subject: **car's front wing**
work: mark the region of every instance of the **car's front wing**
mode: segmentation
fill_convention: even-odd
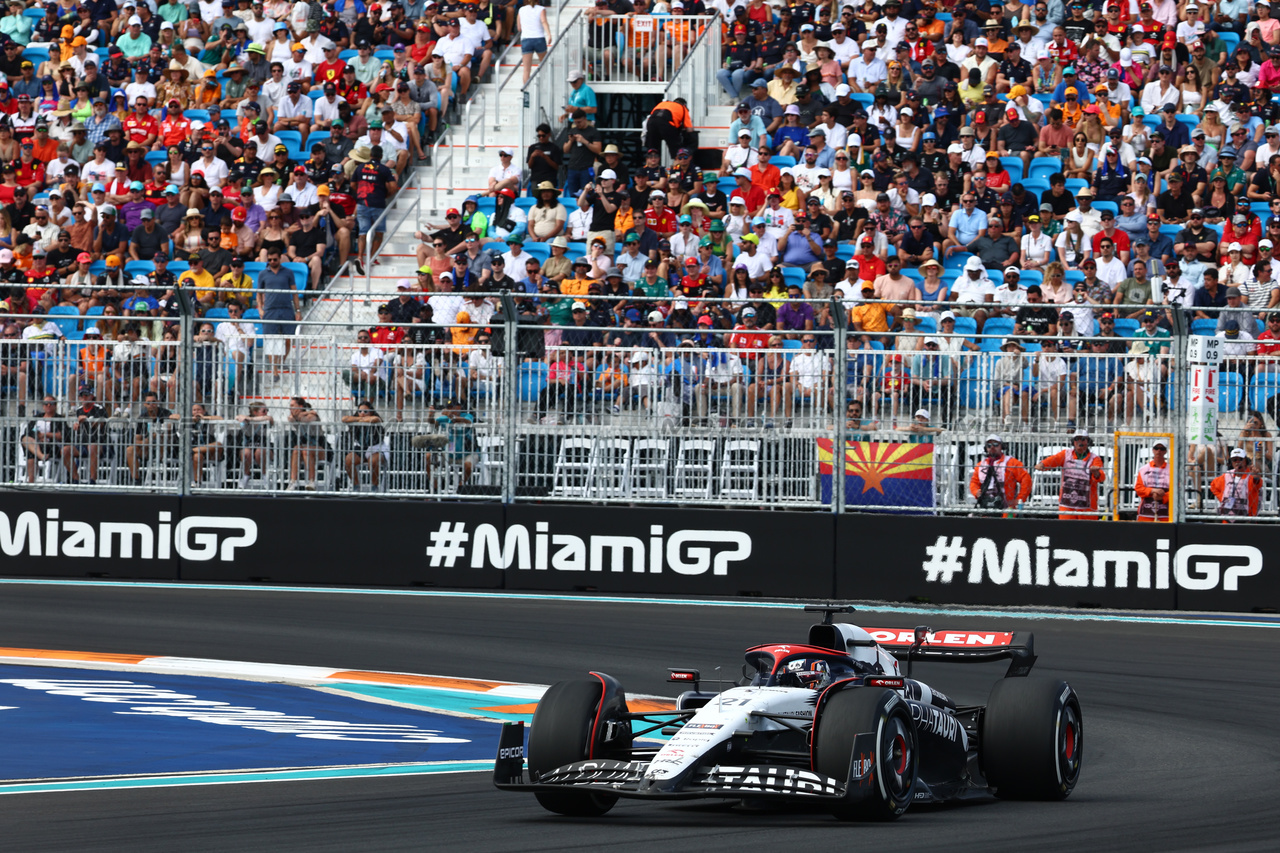
[[[789,766],[719,764],[698,768],[676,780],[646,778],[650,762],[597,759],[575,762],[540,774],[535,781],[524,766],[523,724],[506,724],[503,729],[494,771],[494,784],[498,789],[530,792],[576,790],[592,791],[624,797],[651,799],[743,798],[793,798],[807,801],[844,799],[848,783],[813,771]]]

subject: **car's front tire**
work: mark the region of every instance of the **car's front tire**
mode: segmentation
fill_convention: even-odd
[[[603,685],[598,679],[557,682],[546,691],[536,708],[530,730],[527,764],[535,779],[539,774],[576,762],[585,760],[591,755],[592,739],[594,734],[598,743],[603,733],[595,731],[596,716],[603,693]],[[536,799],[546,810],[569,816],[592,817],[606,814],[617,802],[617,796],[583,791],[535,792]]]
[[[853,758],[871,758],[871,774],[864,780],[851,781],[846,797],[832,812],[839,818],[846,820],[893,820],[902,815],[910,804],[918,768],[918,744],[915,727],[907,704],[892,690],[871,688],[852,688],[839,691],[827,699],[815,724],[813,751],[814,771],[842,780],[849,780]],[[869,756],[854,756],[855,738],[862,733],[874,733],[873,748]]]
[[[1002,799],[1061,800],[1070,795],[1079,778],[1083,748],[1083,722],[1078,696],[1064,680],[1009,678],[996,683],[982,717],[980,747],[983,772],[992,791]]]

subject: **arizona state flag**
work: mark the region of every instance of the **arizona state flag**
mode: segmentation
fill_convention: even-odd
[[[934,444],[871,442],[848,441],[846,445],[844,464],[845,506],[863,508],[882,507],[887,512],[910,514],[921,512],[911,507],[929,510],[934,506],[933,460]],[[833,440],[817,439],[823,503],[831,503],[834,476],[833,457]]]

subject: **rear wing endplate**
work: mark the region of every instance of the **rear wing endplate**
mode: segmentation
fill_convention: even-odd
[[[1026,677],[1037,659],[1034,650],[1034,634],[992,631],[950,630],[934,631],[926,626],[919,626],[913,629],[865,628],[877,643],[896,658],[907,661],[909,677],[912,661],[980,663],[1009,659],[1011,663],[1005,677]]]

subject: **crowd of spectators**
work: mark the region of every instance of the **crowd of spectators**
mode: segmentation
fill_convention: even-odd
[[[561,347],[723,348],[748,369],[771,343],[830,351],[834,330],[847,322],[857,346],[894,351],[871,376],[856,373],[849,387],[872,407],[896,396],[906,412],[923,396],[950,408],[964,354],[987,349],[1012,372],[998,404],[1006,418],[1048,406],[1072,423],[1081,404],[1124,418],[1165,403],[1148,397],[1153,367],[1135,361],[1170,353],[1170,334],[1186,319],[1221,337],[1247,382],[1253,369],[1246,356],[1280,347],[1268,326],[1280,324],[1275,245],[1280,235],[1280,31],[1265,4],[1019,2],[716,3],[599,0],[587,15],[601,37],[586,47],[562,115],[540,127],[521,168],[504,148],[484,193],[449,211],[445,227],[421,230],[419,289],[435,291],[432,322],[453,327],[466,290],[505,290],[515,294],[521,322],[548,330],[520,336],[522,358],[554,362]],[[725,149],[692,148],[689,105],[680,99],[660,103],[646,124],[645,146],[633,161],[595,127],[600,101],[590,84],[618,68],[617,44],[632,65],[648,62],[643,52],[681,41],[687,15],[717,15],[725,39],[721,86],[734,105]],[[1120,355],[1102,376],[1078,377],[1075,353]],[[1025,395],[1012,370],[1033,369],[1036,390]],[[917,363],[935,349],[954,356],[938,369]]]
[[[378,244],[385,226],[377,223],[407,168],[425,155],[448,111],[491,66],[494,45],[511,38],[514,4],[313,2],[280,0],[104,0],[94,3],[15,2],[0,19],[0,310],[4,346],[0,367],[24,417],[28,401],[41,399],[45,376],[41,362],[58,354],[58,338],[84,339],[85,346],[72,354],[70,399],[83,384],[107,407],[126,402],[137,412],[148,387],[172,406],[174,353],[183,290],[188,291],[197,316],[211,319],[209,340],[196,330],[195,400],[236,384],[221,377],[222,356],[232,360],[238,380],[251,368],[256,320],[267,335],[293,332],[306,295],[351,257],[359,271],[367,234]],[[283,367],[283,353],[270,348],[258,368],[274,374]]]

